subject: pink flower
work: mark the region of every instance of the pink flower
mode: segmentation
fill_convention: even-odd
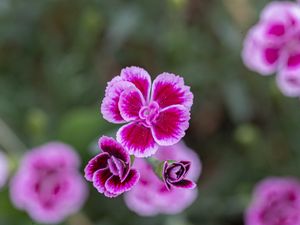
[[[166,161],[165,160],[163,167],[163,176],[164,182],[168,190],[170,190],[172,186],[176,187],[177,188],[183,188],[192,189],[196,187],[196,184],[192,181],[188,179],[185,179],[192,164],[188,161],[184,161],[174,162],[170,164]]]
[[[281,70],[283,68],[294,68],[300,64],[300,8],[299,4],[286,1],[281,2],[277,1],[268,4],[262,12],[260,17],[260,21],[249,31],[244,42],[244,47],[242,53],[242,57],[245,64],[248,68],[261,74],[262,75],[269,75]]]
[[[140,171],[141,176],[139,181],[133,189],[125,194],[125,203],[131,210],[142,216],[153,216],[161,213],[164,214],[176,214],[181,212],[195,201],[197,197],[197,189],[180,189],[174,188],[169,191],[163,181],[159,179],[153,171],[151,166],[143,159],[136,158],[133,166]],[[180,142],[174,146],[160,147],[158,152],[153,156],[160,160],[178,160],[191,161],[191,166],[187,178],[196,181],[199,177],[201,170],[201,164],[197,154]]]
[[[108,83],[103,101],[101,107],[101,111],[105,119],[113,123],[127,123],[118,130],[117,135],[117,139],[129,152],[137,157],[147,157],[154,154],[158,150],[158,145],[167,146],[177,143],[184,135],[189,125],[190,111],[193,101],[193,95],[190,91],[189,87],[185,86],[183,78],[170,73],[162,73],[154,80],[151,89],[151,78],[147,71],[141,68],[135,67],[127,67],[121,71],[121,74]]]
[[[5,184],[7,180],[9,172],[9,167],[7,158],[5,154],[0,151],[0,188],[2,188]]]
[[[52,142],[32,150],[26,154],[22,160],[19,168],[10,185],[10,192],[12,201],[17,208],[27,211],[34,220],[41,223],[58,223],[64,220],[67,216],[76,212],[80,209],[86,199],[87,191],[84,181],[78,171],[79,165],[79,159],[76,153],[70,146],[57,142]]]
[[[300,66],[290,69],[282,69],[277,76],[277,84],[282,93],[287,96],[292,97],[299,97],[300,95]]]
[[[252,201],[246,212],[245,217],[245,224],[248,225],[300,225],[300,182],[292,178],[267,178],[258,184],[254,192],[253,196]]]
[[[93,182],[94,187],[101,193],[108,197],[115,197],[121,194],[126,191],[128,191],[138,182],[139,178],[139,174],[137,170],[130,168],[130,158],[128,154],[122,146],[112,138],[106,137],[105,136],[99,139],[99,147],[103,152],[99,154],[95,157],[91,159],[85,169],[85,178],[89,181]]]

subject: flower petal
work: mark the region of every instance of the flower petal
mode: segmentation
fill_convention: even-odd
[[[120,114],[120,112],[118,106],[119,100],[121,93],[129,87],[133,87],[133,84],[129,82],[123,81],[118,81],[118,82],[113,80],[110,84],[109,82],[106,90],[106,94],[102,102],[101,107],[101,112],[103,116],[103,118],[110,122],[115,123],[124,123],[125,121]]]
[[[139,119],[139,112],[143,105],[145,105],[145,101],[143,96],[140,91],[136,88],[134,87],[130,87],[132,88],[129,88],[122,93],[120,97],[119,104],[118,104],[121,116],[127,121],[131,121]]]
[[[84,170],[85,174],[85,178],[89,181],[91,181],[93,180],[93,176],[96,171],[100,169],[106,168],[107,166],[107,160],[109,159],[110,155],[107,153],[103,153],[99,154],[90,160]]]
[[[180,163],[184,165],[186,171],[188,172],[191,167],[191,162],[189,161],[180,161]]]
[[[293,69],[299,67],[300,63],[300,53],[298,52],[293,54],[292,54],[288,57],[287,62],[287,67]]]
[[[297,3],[293,2],[283,1],[274,1],[267,4],[267,5],[262,11],[260,15],[261,22],[262,21],[267,21],[265,22],[276,21],[281,22],[291,26],[292,25],[299,25],[300,17],[300,9]]]
[[[280,71],[276,78],[277,84],[281,92],[285,95],[289,97],[299,97],[300,95],[300,66],[297,67],[299,68],[289,69],[284,69]]]
[[[125,81],[119,76],[115,76],[112,80],[107,83],[107,86],[105,90],[105,95],[106,95],[111,91],[110,89],[116,84],[121,81]]]
[[[109,198],[113,198],[118,196],[118,194],[116,194],[106,191],[104,191],[104,195]]]
[[[117,135],[117,139],[125,148],[130,153],[128,154],[132,154],[137,157],[147,157],[152,155],[156,152],[158,147],[153,138],[150,128],[146,127],[142,124],[133,122],[123,126],[118,130]]]
[[[103,152],[106,152],[113,156],[114,156],[119,159],[120,159],[126,163],[129,163],[130,161],[130,157],[122,145],[112,138],[105,136],[103,136],[99,139],[98,144],[99,148],[102,149]]]
[[[129,191],[138,181],[140,176],[137,170],[133,169],[131,169],[128,175],[124,181],[122,183],[118,176],[113,176],[107,180],[106,184],[105,182],[105,187],[107,191],[112,193],[115,194],[120,194],[126,191]]]
[[[150,93],[151,79],[151,78],[147,71],[142,68],[141,68],[133,66],[129,67],[123,68],[120,75],[123,79],[132,83],[140,90],[146,101],[148,98]]]
[[[163,181],[168,191],[170,191],[171,187],[172,186],[168,183],[166,175],[167,174],[167,170],[168,166],[169,166],[167,161],[165,161],[163,165],[163,171],[162,175],[163,173],[162,179],[163,177]]]
[[[196,185],[193,181],[187,180],[181,180],[181,181],[174,183],[172,183],[172,185],[178,188],[193,189],[197,186]]]
[[[188,86],[184,85],[184,80],[180,77],[170,73],[163,73],[159,75],[158,75],[156,79],[154,80],[152,90],[152,100],[156,101],[162,109],[163,108],[173,105],[179,104],[184,106],[189,109],[190,109],[193,103],[193,95]]]
[[[250,29],[245,39],[243,48],[242,52],[242,56],[244,63],[249,69],[257,72],[264,76],[273,74],[277,70],[280,57],[280,52],[282,47],[282,43],[280,43],[280,40],[278,41],[275,40],[269,41],[270,39],[266,37],[265,32],[266,28],[266,24],[261,23],[257,25]]]
[[[189,126],[190,113],[189,112],[184,106],[179,105],[175,105],[166,108],[161,111],[159,115],[153,123],[151,128],[154,139],[159,145],[166,146],[176,144],[185,134],[185,132]]]
[[[129,173],[130,167],[128,163],[127,165],[122,161],[113,156],[111,158],[113,161],[117,171],[117,172],[118,173],[113,175],[118,175],[120,178],[122,183]]]
[[[95,172],[93,178],[93,186],[97,189],[99,193],[104,193],[106,191],[105,184],[108,179],[114,175],[109,171],[108,167],[103,169],[101,169]]]

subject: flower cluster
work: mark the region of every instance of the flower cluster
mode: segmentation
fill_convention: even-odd
[[[284,95],[294,97],[300,97],[300,4],[286,1],[275,1],[268,4],[262,12],[260,18],[259,22],[250,29],[245,39],[242,54],[243,61],[248,68],[261,74],[262,75],[269,75],[277,72],[277,83],[279,88]]]
[[[192,168],[196,168],[199,163],[196,156],[188,157],[180,153],[185,147],[178,143],[184,136],[189,126],[190,112],[193,101],[193,96],[189,87],[184,84],[183,78],[170,73],[163,73],[157,76],[153,83],[148,72],[141,68],[132,66],[122,70],[119,76],[115,77],[108,83],[101,106],[101,111],[104,118],[111,123],[124,124],[117,132],[116,139],[104,136],[100,138],[99,145],[100,153],[89,161],[85,169],[85,178],[92,183],[96,189],[107,197],[116,197],[124,192],[128,193],[126,202],[131,209],[139,214],[152,214],[148,212],[143,213],[138,210],[143,210],[144,200],[139,198],[141,190],[145,197],[156,202],[161,194],[166,204],[168,203],[167,199],[181,195],[179,202],[182,202],[181,206],[168,207],[170,213],[180,211],[192,202],[196,195],[194,182],[198,177],[194,176],[192,181],[190,177]],[[148,207],[153,208],[158,212],[162,211],[161,206],[150,202]],[[167,145],[175,153],[161,153],[170,151],[163,150]],[[192,165],[194,160],[197,165]],[[153,198],[151,193],[156,194]],[[165,156],[159,158],[160,154]]]
[[[70,146],[57,142],[52,142],[32,150],[25,155],[17,172],[13,178],[10,185],[10,192],[12,201],[17,208],[27,211],[34,220],[41,223],[57,223],[62,221],[69,215],[78,211],[81,207],[86,198],[87,190],[84,181],[78,171],[79,165],[79,159],[76,153]]]
[[[246,212],[245,217],[245,225],[293,225],[300,224],[300,182],[293,178],[267,178],[258,184],[254,192],[252,201]]]

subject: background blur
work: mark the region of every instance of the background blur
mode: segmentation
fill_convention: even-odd
[[[243,38],[249,27],[257,21],[259,13],[267,2],[266,0],[86,0],[0,0],[0,146],[6,153],[17,155],[33,147],[51,140],[60,140],[68,143],[75,147],[81,156],[84,165],[93,154],[94,143],[100,135],[112,133],[116,128],[102,119],[99,108],[106,84],[112,77],[118,74],[123,67],[133,65],[144,67],[154,77],[164,71],[173,72],[184,77],[187,85],[191,85],[195,97],[190,128],[185,138],[187,145],[197,151],[203,161],[203,172],[199,182],[199,199],[181,215],[146,218],[139,217],[127,209],[122,198],[108,199],[97,193],[90,183],[90,196],[80,215],[72,216],[65,224],[76,225],[151,225],[155,224],[170,225],[243,225],[243,212],[249,201],[253,187],[257,181],[267,176],[274,175],[295,176],[300,175],[300,133],[299,100],[285,97],[277,90],[273,77],[262,77],[247,70],[241,60],[240,55]],[[25,225],[34,224],[25,213],[15,209],[9,201],[7,186],[0,194],[0,224],[7,225],[21,224]]]

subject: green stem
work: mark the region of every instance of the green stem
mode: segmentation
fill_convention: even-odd
[[[134,155],[130,155],[130,165],[132,166],[134,164],[135,156]]]
[[[84,213],[80,212],[77,213],[69,217],[67,221],[67,224],[72,225],[93,225],[92,221],[90,221],[90,220]]]

